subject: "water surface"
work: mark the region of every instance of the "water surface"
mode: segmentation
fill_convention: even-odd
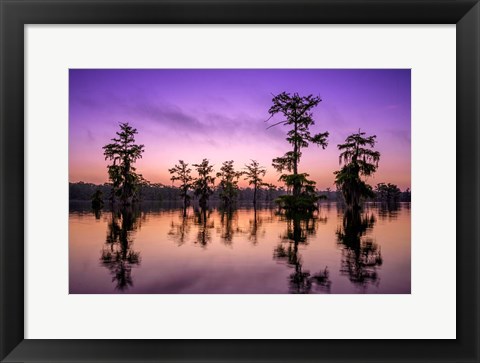
[[[96,212],[90,211],[89,204],[71,203],[69,219],[69,293],[87,294],[135,293],[140,294],[226,294],[344,293],[410,293],[410,203],[402,203],[391,206],[367,204],[360,213],[348,212],[335,203],[323,203],[314,218],[281,215],[272,207],[265,207],[255,210],[250,207],[241,207],[229,213],[215,207],[204,212],[190,208],[185,218],[180,208],[164,204],[148,204],[139,208]]]

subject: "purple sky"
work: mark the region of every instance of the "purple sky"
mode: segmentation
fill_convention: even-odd
[[[330,131],[329,145],[325,151],[313,145],[303,151],[299,171],[309,173],[320,189],[333,188],[334,171],[339,169],[337,144],[343,142],[346,136],[360,128],[368,134],[376,134],[381,158],[378,171],[369,183],[389,182],[397,184],[402,190],[410,186],[411,147],[410,92],[410,70],[400,69],[368,70],[316,69],[253,70],[241,69],[210,70],[206,69],[150,69],[140,70],[71,69],[69,76],[69,97],[70,153],[69,180],[102,183],[108,179],[102,147],[114,137],[120,122],[128,122],[138,130],[137,141],[145,145],[144,157],[136,163],[137,169],[148,181],[170,184],[168,169],[181,159],[195,164],[205,157],[211,160],[217,171],[223,161],[234,160],[238,170],[251,159],[257,159],[267,170],[266,181],[278,184],[278,175],[270,164],[272,159],[285,153],[290,147],[285,138],[287,128],[282,126],[266,129],[269,124],[282,120],[280,114],[266,124],[273,94],[283,92],[320,95],[323,101],[314,110],[315,123],[311,132]]]

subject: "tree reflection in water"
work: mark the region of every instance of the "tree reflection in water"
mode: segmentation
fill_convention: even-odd
[[[95,246],[90,250],[89,260],[96,264],[100,278],[97,285],[109,291],[118,290],[129,293],[145,292],[160,293],[170,291],[167,275],[171,274],[172,284],[189,274],[193,274],[199,285],[205,284],[205,293],[231,291],[237,293],[335,293],[393,293],[409,291],[409,239],[410,225],[408,204],[366,203],[360,212],[347,211],[337,204],[319,204],[319,210],[310,215],[281,214],[273,207],[255,209],[242,207],[228,211],[213,206],[209,209],[190,207],[185,218],[177,204],[145,204],[138,208],[103,209],[96,217],[89,205],[73,208],[70,227],[83,236],[72,241],[76,249],[86,249],[95,232]],[[83,268],[81,253],[74,252],[70,258],[77,263],[77,270]],[[161,280],[166,287],[149,288],[148,282]],[[78,279],[75,292],[85,291],[85,281]],[[100,287],[88,291],[100,291]],[[212,275],[219,276],[209,281]],[[193,287],[189,291],[200,291]],[[86,229],[85,220],[90,223]],[[230,269],[233,274],[225,274]],[[100,222],[94,219],[100,217]]]
[[[401,204],[397,202],[385,202],[381,203],[378,203],[378,216],[380,220],[385,220],[389,221],[396,220],[401,210]]]
[[[94,214],[96,220],[100,220],[102,213],[102,209],[100,208],[92,208],[92,210]]]
[[[192,222],[197,216],[190,216],[188,213],[188,207],[187,209],[183,209],[179,216],[180,221],[176,223],[172,220],[171,224],[171,228],[168,234],[176,242],[178,246],[182,246],[188,239],[190,233]]]
[[[237,235],[246,235],[248,240],[255,246],[265,234],[264,223],[274,223],[278,217],[274,213],[274,209],[263,209],[261,213],[257,213],[256,209],[253,210],[253,218],[248,219],[248,227],[241,225],[241,217],[237,209],[217,209],[213,211],[199,208],[194,211],[193,215],[187,210],[186,215],[180,213],[177,220],[172,220],[168,234],[180,247],[190,240],[190,235],[192,228],[195,224],[197,233],[194,242],[205,248],[212,239],[212,229],[214,229],[218,238],[227,246],[232,246],[233,239]]]
[[[232,245],[233,238],[235,234],[241,232],[241,230],[238,225],[238,212],[234,209],[229,208],[227,209],[223,209],[219,211],[220,215],[220,225],[217,229],[217,233],[219,234],[220,238],[225,245],[230,246]]]
[[[258,245],[258,241],[259,233],[262,237],[265,233],[265,230],[260,230],[263,223],[263,218],[259,218],[257,215],[257,210],[255,207],[254,210],[253,219],[249,219],[249,228],[248,237],[249,241],[251,241],[253,245]]]
[[[198,243],[201,247],[205,248],[209,242],[210,243],[212,238],[211,231],[214,227],[214,221],[210,219],[211,211],[204,208],[200,208],[195,211],[195,223],[198,227],[198,231],[195,243]]]
[[[112,276],[112,282],[116,282],[116,289],[120,290],[124,290],[133,285],[132,274],[132,267],[140,265],[141,261],[140,254],[132,249],[133,241],[132,233],[139,228],[140,222],[139,218],[140,214],[139,211],[131,207],[125,207],[118,210],[113,210],[111,218],[108,225],[106,241],[101,253],[100,261],[102,265],[106,267],[110,272]]]
[[[368,232],[371,231],[376,221],[373,214],[363,213],[354,210],[348,209],[344,213],[342,226],[336,231],[337,241],[342,250],[342,257],[340,273],[349,277],[350,281],[361,288],[365,291],[370,283],[378,286],[379,280],[377,268],[382,265],[382,258],[380,249],[373,239],[374,238],[368,236]]]
[[[306,294],[311,292],[313,287],[320,292],[330,292],[331,284],[329,277],[329,272],[327,267],[317,273],[312,275],[309,271],[303,269],[303,263],[301,254],[299,252],[299,245],[307,245],[309,237],[315,235],[318,219],[312,215],[287,214],[284,216],[287,224],[287,230],[280,244],[274,250],[274,259],[286,262],[288,266],[293,267],[294,271],[289,277],[289,293],[295,293]]]
[[[248,240],[254,245],[258,245],[259,238],[265,237],[265,229],[263,226],[265,222],[270,223],[274,221],[272,215],[266,217],[265,216],[265,212],[270,211],[273,215],[273,210],[269,210],[267,209],[263,210],[263,216],[259,216],[259,213],[257,213],[257,208],[253,208],[253,219],[249,220],[248,236]]]

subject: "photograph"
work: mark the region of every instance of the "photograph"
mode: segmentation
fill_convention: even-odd
[[[288,68],[242,69],[72,69],[68,71],[69,163],[68,264],[69,294],[411,294],[411,69],[293,69]]]
[[[242,1],[82,0],[28,1],[1,0],[0,85],[0,114],[1,174],[0,191],[0,362],[101,362],[413,363],[480,362],[479,268],[480,253],[480,0],[450,0]]]

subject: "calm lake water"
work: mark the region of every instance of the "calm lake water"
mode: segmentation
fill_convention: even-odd
[[[81,294],[133,293],[140,294],[195,294],[199,293],[234,294],[330,293],[337,294],[366,293],[411,293],[410,202],[387,207],[368,203],[360,213],[348,213],[336,203],[323,203],[315,218],[288,218],[278,214],[274,208],[240,208],[230,214],[214,208],[204,214],[190,208],[185,218],[181,210],[164,204],[143,205],[141,209],[134,210],[91,212],[88,203],[71,203],[69,219],[69,279],[70,293]]]

